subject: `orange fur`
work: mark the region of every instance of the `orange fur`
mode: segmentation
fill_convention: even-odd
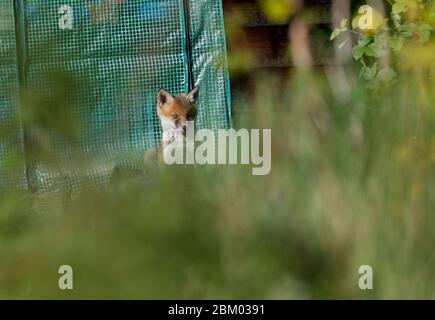
[[[171,119],[174,123],[180,126],[185,126],[188,121],[194,121],[196,118],[196,107],[189,102],[185,95],[180,95],[182,96],[175,97],[172,102],[164,106],[161,110],[161,116],[168,118],[166,119]],[[178,115],[176,119],[173,119],[172,116],[174,114]]]
[[[160,119],[163,133],[162,134],[162,145],[155,150],[149,150],[145,152],[145,164],[149,163],[151,159],[156,156],[155,152],[157,152],[158,161],[162,159],[164,147],[176,139],[182,138],[176,141],[184,141],[188,127],[195,124],[191,123],[196,121],[197,111],[196,105],[199,94],[199,87],[195,87],[188,95],[184,94],[174,97],[168,91],[161,89],[158,94],[157,113]]]

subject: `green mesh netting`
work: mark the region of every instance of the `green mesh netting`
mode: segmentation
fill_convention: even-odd
[[[1,1],[0,4],[0,190],[4,190],[8,187],[19,188],[26,188],[26,183],[23,146],[23,138],[19,119],[18,92],[19,84],[18,79],[16,43],[15,37],[13,1]]]
[[[196,0],[194,1],[189,1],[190,25],[190,34],[191,50],[193,69],[193,76],[195,84],[201,84],[201,95],[204,97],[211,97],[207,101],[202,111],[198,116],[199,126],[215,129],[226,128],[231,124],[230,109],[230,100],[229,81],[226,62],[226,49],[225,32],[223,22],[223,14],[221,1],[205,0]]]
[[[20,26],[19,36],[26,56],[19,62],[23,67],[23,76],[27,95],[21,100],[21,110],[24,116],[25,141],[27,176],[30,188],[43,191],[66,190],[75,190],[84,186],[107,182],[115,168],[142,169],[144,150],[157,146],[160,140],[160,127],[155,111],[156,93],[161,86],[176,94],[188,91],[190,82],[201,85],[201,96],[199,106],[198,126],[214,129],[228,127],[230,123],[228,79],[225,63],[225,37],[222,19],[222,6],[220,0],[27,0],[18,0],[18,15],[26,18]],[[11,32],[11,52],[15,38]],[[15,64],[12,58],[9,68]],[[12,17],[9,25],[13,27]]]

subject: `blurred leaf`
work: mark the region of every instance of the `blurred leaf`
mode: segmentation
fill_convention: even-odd
[[[375,57],[377,58],[382,56],[382,49],[380,45],[376,43],[371,43],[371,44],[364,48],[364,54],[369,57]]]
[[[408,38],[412,36],[413,34],[413,24],[410,22],[406,22],[398,27],[398,31],[400,32],[400,35],[406,38]]]
[[[389,67],[385,67],[378,72],[377,78],[382,81],[385,82],[391,82],[396,76],[397,75],[395,71]]]
[[[360,16],[357,16],[353,18],[351,23],[352,27],[352,29],[357,30],[359,28],[359,24]]]
[[[405,40],[404,38],[397,35],[393,35],[395,36],[392,36],[389,43],[390,43],[390,47],[395,51],[399,51],[402,49],[405,42]]]
[[[347,27],[348,21],[347,17],[346,19],[341,20],[340,25],[341,30],[344,31],[348,29]]]
[[[352,54],[355,60],[360,60],[363,56],[365,52],[366,48],[365,45],[364,45],[359,44],[355,46],[354,47],[352,50]]]
[[[369,90],[377,91],[380,87],[380,83],[379,79],[375,78],[371,79],[371,80],[367,82],[366,87]]]
[[[343,19],[340,23],[340,28],[335,28],[332,33],[330,39],[331,40],[333,40],[339,35],[343,32],[347,31],[348,30],[347,26],[348,22],[348,19]]]
[[[336,37],[342,33],[342,30],[338,28],[335,28],[331,34],[330,39],[330,40],[334,40]]]
[[[407,0],[397,0],[393,3],[392,7],[391,12],[395,20],[401,20],[401,16],[400,15],[408,10],[408,5],[409,1]]]
[[[274,23],[279,24],[287,23],[291,17],[293,13],[293,6],[291,2],[286,0],[258,0],[261,7],[264,13],[268,20]]]
[[[416,24],[416,33],[419,37],[422,42],[425,42],[429,41],[431,34],[432,30],[433,32],[433,28],[432,26],[428,24],[423,22],[420,22]]]
[[[371,80],[374,78],[375,78],[377,71],[377,65],[376,63],[371,67],[363,67],[362,69],[362,73],[361,73],[363,77],[367,80]]]

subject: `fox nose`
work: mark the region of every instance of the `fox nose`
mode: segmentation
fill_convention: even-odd
[[[182,128],[185,133],[187,129],[187,126],[185,125],[183,125]]]

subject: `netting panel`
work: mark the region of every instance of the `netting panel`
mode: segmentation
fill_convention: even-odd
[[[75,59],[86,57],[97,57],[118,56],[140,54],[154,54],[158,55],[182,51],[182,12],[180,12],[180,1],[176,0],[34,0],[27,0],[26,11],[29,36],[28,40],[30,52],[33,62],[39,61]],[[66,20],[72,24],[68,27],[64,22],[69,13],[73,16]]]
[[[225,33],[223,19],[222,4],[221,0],[196,0],[194,1],[189,1],[189,5],[191,32],[190,32],[193,67],[193,75],[195,84],[201,84],[201,104],[198,119],[199,126],[214,129],[228,128],[231,124],[229,77],[227,67]]]
[[[2,39],[0,43],[0,102],[1,118],[6,127],[17,127],[13,136],[2,137],[0,152],[0,186],[7,183],[4,163],[9,162],[19,153],[20,159],[20,181],[39,191],[55,191],[76,190],[85,186],[107,183],[116,167],[142,169],[144,151],[161,143],[161,129],[155,110],[157,90],[163,87],[175,94],[187,92],[190,59],[194,82],[201,85],[198,127],[225,128],[230,124],[228,78],[225,62],[226,57],[221,0],[189,0],[189,15],[184,12],[184,0],[17,0],[16,17],[22,17],[16,42],[15,38],[12,2],[0,0],[1,10],[0,30]],[[20,111],[24,116],[25,140],[17,120],[18,70],[22,71],[23,83],[26,89]],[[17,64],[16,44],[22,47],[23,59]],[[189,24],[191,28],[190,33],[185,29]],[[24,167],[24,148],[26,159]]]
[[[47,165],[47,160],[37,156],[45,152],[31,153],[32,181],[36,188],[53,190],[79,187],[80,183],[65,185],[70,181],[88,180],[88,175],[93,173],[92,169],[83,169],[88,162],[90,167],[107,167],[101,171],[109,173],[115,167],[142,168],[144,150],[156,146],[160,140],[160,127],[155,111],[156,93],[161,86],[175,93],[184,92],[187,88],[187,80],[183,13],[179,1],[167,0],[112,0],[100,1],[28,0],[26,8],[28,20],[28,55],[31,62],[28,74],[28,87],[39,95],[43,101],[56,100],[78,123],[80,132],[78,141],[68,141],[64,132],[51,132],[47,138],[51,151],[56,150],[54,159],[50,159],[52,165]],[[74,99],[70,99],[66,96],[56,97],[56,84],[67,81]],[[65,5],[73,17],[71,28],[62,28],[58,25],[65,15]],[[29,129],[32,144],[37,146],[42,143],[34,133],[38,131],[38,125]],[[75,169],[69,166],[74,160],[82,165]],[[66,177],[61,179],[50,178],[51,175]],[[96,175],[96,181],[107,182]],[[74,159],[78,154],[81,159]],[[56,185],[56,179],[61,183]]]
[[[23,139],[21,127],[19,121],[18,94],[18,87],[17,57],[15,36],[14,19],[13,2],[8,0],[0,0],[0,190],[4,190],[8,186],[12,186],[24,189],[26,185],[23,145]]]

